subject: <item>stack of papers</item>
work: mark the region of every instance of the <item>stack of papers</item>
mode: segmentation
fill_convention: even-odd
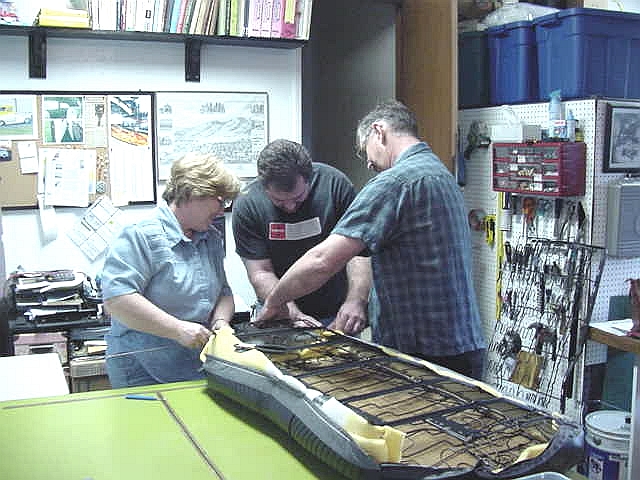
[[[90,28],[90,22],[88,12],[85,10],[69,9],[61,9],[41,8],[34,22],[34,25],[39,26],[77,28]]]

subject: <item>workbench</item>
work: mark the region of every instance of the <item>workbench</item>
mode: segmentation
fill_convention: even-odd
[[[223,397],[207,393],[205,380],[104,391],[98,391],[27,400],[0,402],[0,479],[36,480],[163,479],[215,480],[310,479],[344,480],[339,474],[307,452],[267,419]],[[127,398],[127,394],[137,394],[154,400]]]

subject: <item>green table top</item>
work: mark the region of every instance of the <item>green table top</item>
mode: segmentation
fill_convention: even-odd
[[[192,480],[330,479],[339,480],[343,477],[307,452],[267,419],[219,395],[207,393],[205,380],[125,389],[89,392],[54,397],[4,402],[0,402],[0,479],[69,480],[171,479],[188,478]],[[128,399],[124,396],[132,393],[156,396],[156,401]]]

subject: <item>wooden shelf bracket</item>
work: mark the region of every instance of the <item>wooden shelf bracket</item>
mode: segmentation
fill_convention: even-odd
[[[185,38],[185,81],[190,82],[200,82],[201,49],[202,41],[194,38]]]
[[[29,78],[38,78],[42,79],[46,78],[47,48],[47,36],[45,30],[37,29],[29,31]]]

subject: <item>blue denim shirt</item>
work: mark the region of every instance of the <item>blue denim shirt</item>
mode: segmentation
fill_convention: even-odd
[[[149,218],[125,227],[113,243],[105,260],[102,276],[102,288],[103,300],[131,293],[139,293],[161,309],[182,320],[206,324],[210,313],[220,297],[232,294],[226,278],[223,264],[224,254],[222,233],[212,226],[207,232],[195,232],[193,239],[185,237],[175,215],[164,202],[153,210]],[[107,336],[108,350],[106,355],[147,350],[133,355],[158,382],[168,382],[200,378],[198,351],[186,348],[171,340],[131,329],[113,316],[110,332]]]

